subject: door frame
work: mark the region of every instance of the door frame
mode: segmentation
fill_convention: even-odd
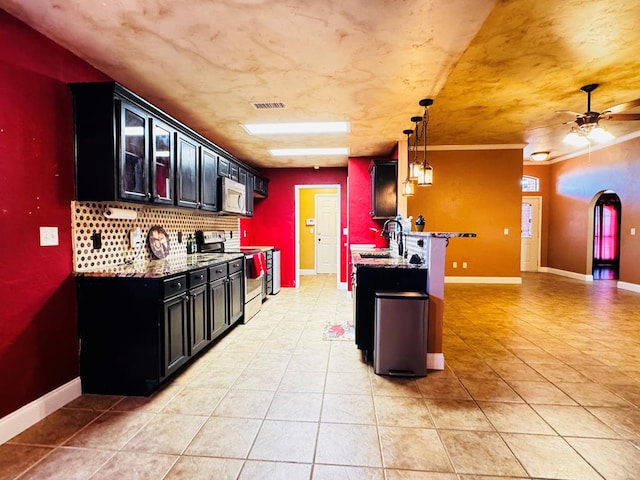
[[[336,218],[338,239],[336,243],[336,251],[337,255],[336,260],[336,289],[340,288],[341,256],[340,255],[341,251],[340,247],[342,235],[340,227],[341,215],[341,184],[306,184],[304,185],[295,185],[295,204],[294,204],[295,218],[295,288],[300,288],[300,191],[303,189],[336,189]]]
[[[541,259],[541,252],[542,230],[542,216],[543,200],[542,196],[538,195],[527,195],[522,197],[521,203],[524,203],[528,200],[534,200],[538,202],[538,213],[537,224],[536,226],[538,230],[538,239],[536,248],[537,252],[536,271],[540,271]],[[521,253],[522,251],[522,235],[521,237]],[[521,262],[520,268],[522,268],[522,258],[520,264]]]
[[[336,208],[335,212],[336,216],[336,220],[338,220],[338,201],[337,192],[335,193],[326,193],[318,194],[314,195],[314,209],[316,213],[316,219],[317,219],[318,201],[318,197],[331,197],[335,199],[334,203]],[[319,262],[318,261],[318,254],[319,250],[317,247],[317,243],[316,241],[318,233],[317,227],[317,220],[316,222],[314,233],[314,269],[317,275]],[[339,233],[340,223],[341,222],[337,221],[336,230],[336,243],[339,243]],[[339,261],[337,261],[336,270],[336,274],[340,273],[339,272]],[[338,256],[340,252],[340,249],[338,245],[336,245],[337,249],[336,249]]]

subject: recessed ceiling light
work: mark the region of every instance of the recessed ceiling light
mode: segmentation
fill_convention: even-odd
[[[270,149],[269,151],[272,156],[297,156],[332,155],[349,155],[349,147],[338,147],[336,148],[299,148],[277,149]]]
[[[241,126],[250,134],[255,135],[299,134],[332,133],[344,133],[349,132],[350,128],[349,122],[339,121],[341,122],[307,122],[285,123],[267,123],[245,124]]]

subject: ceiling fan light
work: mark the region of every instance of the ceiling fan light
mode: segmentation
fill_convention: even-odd
[[[614,139],[615,137],[610,132],[599,126],[597,126],[591,130],[588,135],[587,134],[588,139],[592,140],[598,143],[603,143]]]
[[[589,140],[575,131],[571,131],[564,137],[563,142],[572,146],[577,147],[584,147],[589,144]]]
[[[433,168],[427,163],[420,171],[419,176],[417,182],[418,186],[433,186]]]
[[[537,162],[542,161],[546,161],[549,157],[550,152],[548,151],[537,151],[539,152],[534,152],[530,155],[530,159]]]

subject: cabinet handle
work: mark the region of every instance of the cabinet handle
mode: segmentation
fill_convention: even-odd
[[[152,193],[148,192],[147,191],[146,196],[149,200],[151,198],[151,194]]]
[[[204,275],[202,274],[200,275],[199,276],[200,281],[201,280],[204,279]]]
[[[179,281],[176,285],[177,288],[182,288],[182,285]]]
[[[222,273],[222,270],[217,270],[214,272],[218,274]]]

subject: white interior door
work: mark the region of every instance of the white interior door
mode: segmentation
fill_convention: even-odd
[[[337,225],[337,195],[333,194],[319,194],[315,196],[316,228],[315,242],[316,262],[316,272],[320,274],[333,274],[337,273],[337,242],[338,238]]]
[[[538,271],[539,267],[540,237],[540,223],[541,197],[522,197],[522,204],[521,235],[521,271]]]

